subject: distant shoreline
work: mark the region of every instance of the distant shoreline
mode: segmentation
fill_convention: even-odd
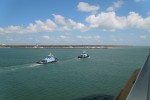
[[[0,45],[0,48],[95,48],[106,49],[110,48],[123,47],[130,47],[132,46],[124,45],[37,45],[39,46],[31,45]]]

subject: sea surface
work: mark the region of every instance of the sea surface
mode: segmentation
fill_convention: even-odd
[[[83,49],[36,49],[32,48],[28,49],[22,48],[0,48],[0,100],[80,100],[80,98],[88,97],[96,95],[103,95],[116,96],[120,91],[123,87],[135,69],[142,67],[148,55],[149,51],[149,47],[125,47],[121,48],[101,49],[85,49],[90,56],[90,58],[84,59],[78,59],[76,57],[82,53]],[[48,55],[50,52],[59,60],[58,62],[44,65],[36,64],[36,62]]]

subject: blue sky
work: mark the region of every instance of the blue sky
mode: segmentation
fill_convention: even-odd
[[[76,45],[74,44],[82,45],[86,44],[95,45],[133,45],[150,46],[150,6],[149,8],[150,0],[0,0],[0,44],[14,44],[21,45],[19,44],[30,45],[38,44],[49,45],[71,45],[69,44]]]

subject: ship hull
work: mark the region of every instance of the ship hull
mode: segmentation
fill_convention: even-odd
[[[43,62],[41,61],[35,62],[38,64],[48,64],[53,63],[58,61],[58,59],[56,57],[54,61],[47,62]]]
[[[78,56],[78,58],[89,58],[89,55],[84,57],[82,56]]]

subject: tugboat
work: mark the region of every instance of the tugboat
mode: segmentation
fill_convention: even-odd
[[[41,64],[46,64],[56,62],[59,60],[56,58],[50,53],[48,56],[41,60],[36,63]]]
[[[83,53],[82,53],[77,57],[80,58],[88,58],[90,56],[85,52],[87,51],[83,51]]]

